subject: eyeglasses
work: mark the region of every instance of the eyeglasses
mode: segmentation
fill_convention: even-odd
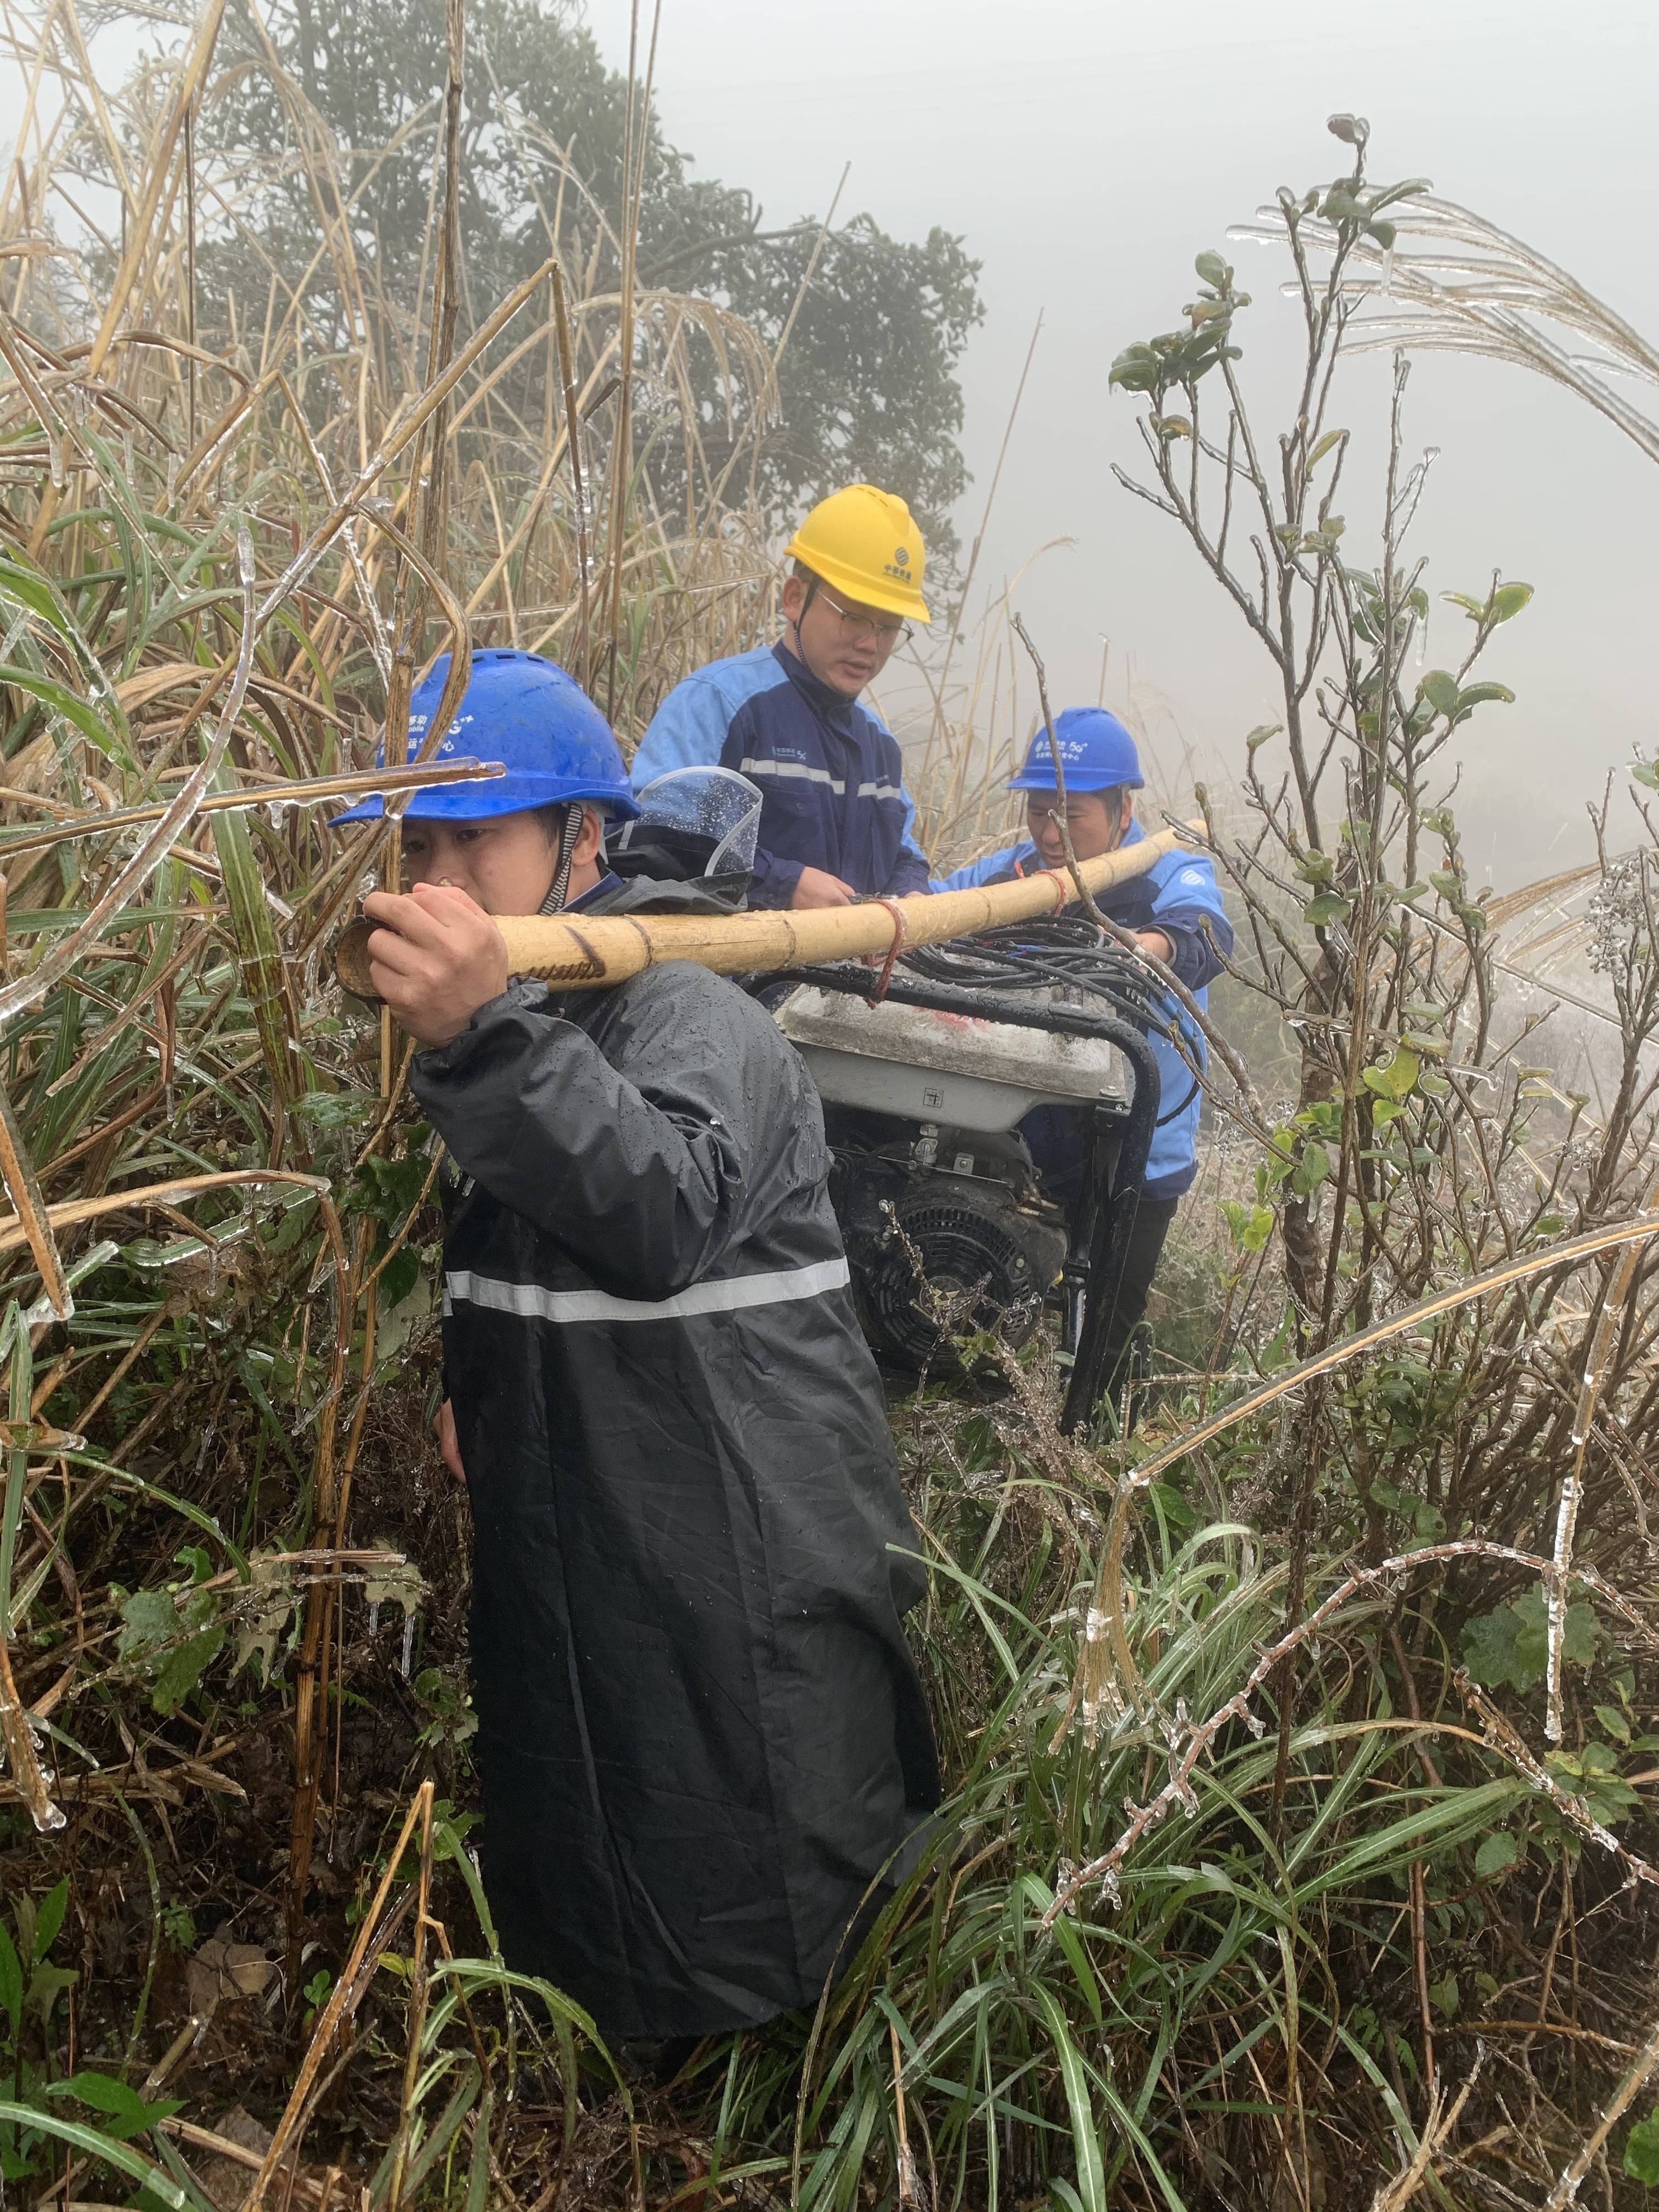
[[[1028,800],[1026,809],[1028,820],[1060,820],[1062,813],[1053,793],[1033,794]],[[1085,793],[1069,798],[1063,815],[1069,825],[1086,818],[1086,811],[1077,805],[1077,798],[1093,797],[1095,793]]]
[[[866,616],[854,614],[843,607],[819,584],[812,593],[839,615],[843,639],[849,643],[861,644],[871,641],[889,648],[912,637],[914,626],[903,621],[882,623]]]

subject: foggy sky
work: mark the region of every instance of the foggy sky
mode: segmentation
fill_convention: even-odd
[[[1136,459],[1135,404],[1105,384],[1121,346],[1177,325],[1198,250],[1221,246],[1256,300],[1237,326],[1260,427],[1273,434],[1289,418],[1296,311],[1276,296],[1284,257],[1224,237],[1279,185],[1329,181],[1349,161],[1323,123],[1340,108],[1370,117],[1374,179],[1419,174],[1571,269],[1640,330],[1659,330],[1653,106],[1659,93],[1659,13],[1646,1],[1402,0],[1382,19],[1275,0],[1197,0],[1176,11],[1060,0],[840,0],[831,8],[758,0],[664,0],[655,94],[667,134],[708,174],[755,190],[773,222],[822,211],[849,160],[842,216],[864,209],[900,236],[945,225],[981,259],[987,315],[964,359],[965,454],[975,478],[957,518],[965,545],[974,535],[1033,325],[1044,324],[988,532],[981,574],[999,580],[1055,537],[1076,543],[1043,556],[1017,598],[1049,662],[1055,704],[1097,696],[1103,641],[1109,639],[1108,703],[1122,705],[1129,684],[1171,769],[1182,749],[1237,761],[1246,730],[1278,715],[1271,669],[1176,529],[1114,483],[1108,464]],[[1460,816],[1473,868],[1504,886],[1588,854],[1583,804],[1635,743],[1659,744],[1650,665],[1659,594],[1659,471],[1583,404],[1522,372],[1481,361],[1420,356],[1412,371],[1407,441],[1442,448],[1414,532],[1431,590],[1484,591],[1494,567],[1538,587],[1532,609],[1501,635],[1481,669],[1519,694],[1465,726]],[[1386,402],[1387,362],[1355,362],[1332,419],[1352,425],[1370,456],[1347,478],[1348,546],[1371,556],[1382,497],[1376,438]],[[609,61],[626,66],[628,0],[590,0],[588,21]],[[1428,665],[1457,654],[1462,617],[1436,608]]]

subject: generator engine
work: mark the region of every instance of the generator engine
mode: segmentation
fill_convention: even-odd
[[[849,987],[827,988],[814,981],[793,991],[776,1012],[780,1025],[799,1051],[821,1094],[834,1161],[830,1192],[843,1234],[866,1333],[878,1355],[902,1368],[954,1366],[953,1339],[990,1331],[1015,1350],[1030,1337],[1051,1296],[1066,1312],[1073,1338],[1080,1322],[1099,1199],[1106,1194],[1140,1077],[1140,1042],[1121,1023],[1081,1008],[1064,982],[1018,1000],[966,996],[904,980],[881,1005],[862,1004]],[[1066,1212],[1043,1194],[1019,1122],[1045,1104],[1076,1109],[1097,1155],[1085,1202]],[[942,1003],[914,1004],[913,992]]]
[[[990,1133],[928,1123],[895,1134],[880,1116],[827,1104],[826,1127],[834,1158],[830,1193],[846,1243],[867,1335],[878,1355],[910,1370],[951,1357],[952,1338],[993,1330],[1012,1349],[1026,1342],[1040,1319],[1046,1295],[1060,1277],[1069,1246],[1066,1219],[1039,1191],[1029,1151],[1017,1133]]]

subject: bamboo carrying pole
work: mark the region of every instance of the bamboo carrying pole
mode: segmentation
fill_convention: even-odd
[[[1078,897],[1069,871],[1055,868],[993,886],[820,909],[754,911],[724,916],[544,916],[497,918],[513,974],[533,976],[564,988],[606,988],[664,961],[689,960],[722,975],[751,974],[872,956],[883,958],[914,947],[947,942],[1006,924],[1055,913]],[[1093,896],[1143,873],[1180,845],[1187,830],[1168,830],[1079,865],[1081,881]],[[334,950],[337,971],[347,989],[374,1001],[367,945],[375,925],[362,918],[343,931]]]

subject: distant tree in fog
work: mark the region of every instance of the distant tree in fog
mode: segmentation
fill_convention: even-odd
[[[703,454],[716,474],[739,442],[740,492],[753,465],[760,502],[776,523],[849,476],[868,477],[909,500],[939,554],[955,550],[947,513],[968,480],[957,443],[963,412],[957,368],[969,331],[982,317],[975,263],[957,238],[935,227],[921,243],[890,238],[866,214],[840,223],[820,244],[817,219],[769,224],[750,191],[691,174],[691,159],[666,143],[654,113],[646,120],[636,282],[696,293],[736,313],[775,348],[817,246],[817,261],[778,368],[781,418],[753,438],[752,397],[736,405],[711,349],[696,355],[693,380]],[[465,252],[465,319],[476,319],[545,256],[550,232],[571,271],[592,266],[599,289],[613,289],[618,276],[628,86],[563,0],[469,0],[460,211]],[[444,0],[278,0],[265,19],[277,63],[337,143],[353,234],[386,294],[412,316],[431,271],[428,207],[447,51]],[[233,226],[223,226],[202,257],[204,314],[258,330],[276,270],[291,286],[318,256],[319,218],[314,168],[301,159],[271,165],[273,146],[299,143],[313,123],[268,68],[270,52],[247,19],[228,20],[224,36],[246,46],[248,64],[233,99],[204,115],[202,131],[265,173]],[[539,354],[501,395],[527,427],[543,420],[546,362]],[[323,284],[306,309],[325,343],[351,340],[345,291]],[[676,425],[651,445],[652,480],[665,502],[679,497],[684,465]],[[642,439],[674,411],[673,397],[644,386],[634,403]]]

